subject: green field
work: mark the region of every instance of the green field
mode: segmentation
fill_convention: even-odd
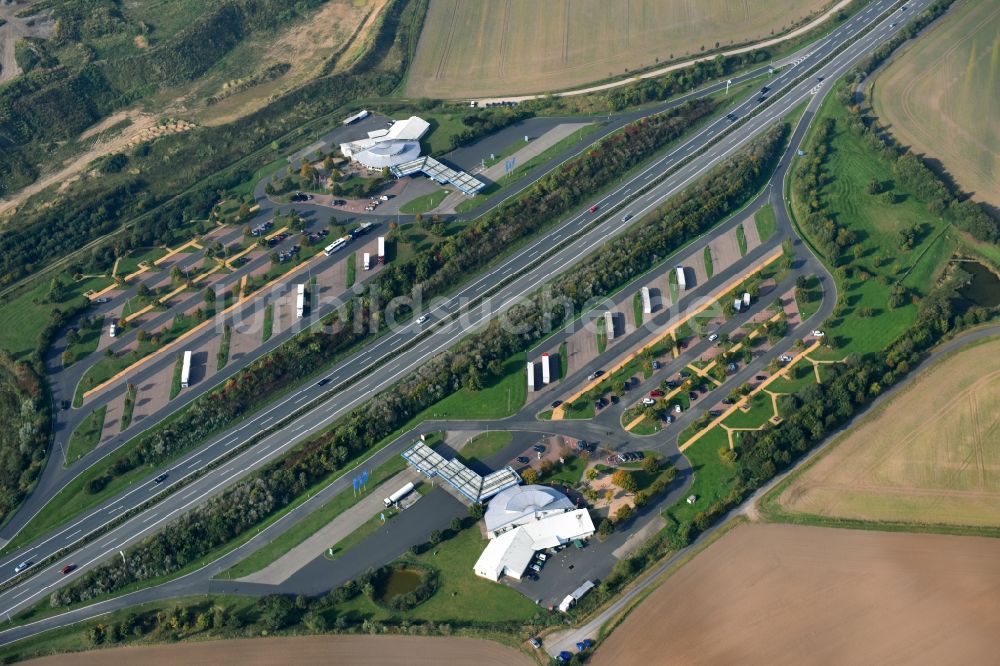
[[[268,304],[265,308],[262,329],[262,342],[266,342],[271,337],[273,330],[273,325],[274,313],[273,304]]]
[[[68,344],[63,356],[63,369],[68,367],[85,356],[95,351],[99,343],[105,318],[96,316],[92,319],[87,319],[78,326],[79,339],[76,343]]]
[[[106,415],[107,405],[104,405],[94,411],[71,433],[66,454],[67,462],[74,462],[95,448],[99,442]]]
[[[146,262],[150,264],[154,261],[166,255],[167,249],[160,247],[152,248],[137,248],[120,258],[116,267],[117,274],[126,276],[131,274],[138,270],[141,263]]]
[[[736,228],[736,236],[741,256],[745,256],[748,250],[748,245],[743,224],[741,223]]]
[[[720,449],[729,449],[728,439],[724,430],[716,426],[694,444],[685,450],[683,454],[690,462],[694,473],[694,481],[688,494],[696,496],[695,504],[689,504],[683,499],[667,509],[665,513],[678,521],[689,520],[698,513],[705,510],[714,502],[726,496],[737,483],[735,464],[723,461],[719,454]]]
[[[400,208],[400,212],[404,214],[414,214],[425,213],[434,209],[447,197],[448,191],[441,189],[425,195],[420,196],[404,204]]]
[[[1000,106],[1000,7],[997,3],[969,0],[957,3],[904,51],[897,55],[876,80],[874,100],[877,113],[895,137],[916,152],[941,161],[944,170],[977,199],[1000,206],[1000,126],[995,113]]]
[[[774,414],[771,398],[766,392],[760,391],[750,399],[750,409],[745,412],[739,409],[722,422],[730,428],[751,429],[765,425]]]
[[[771,204],[767,204],[758,210],[754,216],[754,222],[756,226],[759,238],[763,242],[767,241],[776,231],[777,224],[775,214]]]
[[[813,364],[806,360],[801,360],[794,365],[788,368],[789,378],[781,377],[773,381],[768,385],[767,390],[776,393],[780,393],[793,394],[797,393],[806,387],[816,383],[816,377]]]
[[[895,203],[887,203],[881,195],[868,194],[868,184],[874,180],[884,182],[892,167],[888,159],[877,153],[858,135],[847,129],[847,109],[831,94],[822,105],[816,119],[832,118],[835,124],[824,168],[829,177],[819,193],[825,214],[855,235],[849,259],[840,260],[850,266],[833,271],[838,288],[838,309],[826,327],[827,334],[835,336],[838,349],[817,351],[816,358],[841,358],[849,353],[874,353],[884,348],[915,320],[917,308],[914,302],[905,302],[894,308],[889,306],[892,285],[898,283],[910,289],[918,296],[925,294],[948,259],[953,246],[946,223],[930,215],[925,204],[898,185],[893,185]],[[807,214],[793,187],[792,204],[799,227],[808,239],[815,241],[814,231],[802,224]],[[900,248],[900,232],[911,227],[918,230],[916,243],[909,249]],[[814,122],[807,144],[811,149],[818,125]]]
[[[829,4],[826,0],[773,0],[752,5],[714,0],[692,3],[681,0],[580,0],[570,3],[516,1],[512,3],[431,0],[405,90],[407,95],[452,98],[554,91],[592,82],[727,45],[768,38]]]
[[[703,251],[704,263],[706,274],[709,279],[714,275],[714,265],[710,247],[706,246]]]
[[[493,431],[479,434],[462,447],[460,453],[460,458],[467,463],[474,461],[482,462],[502,449],[512,441],[512,434],[508,431]]]

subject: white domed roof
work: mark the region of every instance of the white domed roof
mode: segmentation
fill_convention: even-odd
[[[485,519],[487,531],[492,532],[508,524],[541,511],[550,512],[566,511],[575,508],[572,502],[562,493],[550,487],[538,485],[528,485],[511,487],[499,493],[490,501],[485,515]]]

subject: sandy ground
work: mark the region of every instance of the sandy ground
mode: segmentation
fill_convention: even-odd
[[[138,423],[168,403],[174,371],[174,365],[169,365],[154,375],[152,379],[139,384],[136,402],[133,412],[132,424]]]
[[[98,446],[119,433],[121,425],[121,419],[123,414],[125,398],[124,393],[108,403],[104,421],[103,427]]]
[[[755,221],[752,215],[745,219],[741,224],[744,230],[744,234],[747,242],[747,252],[749,253],[761,244],[761,240],[759,234]]]
[[[996,658],[996,637],[1000,629],[1000,540],[972,537],[876,532],[783,525],[752,524],[738,527],[680,569],[629,615],[590,661],[594,666],[644,664],[928,664],[993,663]]]
[[[571,375],[598,356],[596,336],[591,326],[585,326],[570,336],[567,340],[567,356],[566,363],[567,369],[566,376]]]
[[[736,236],[736,227],[725,234],[711,241],[709,245],[712,254],[714,274],[719,274],[724,270],[731,266],[741,258],[738,242]]]
[[[794,288],[779,296],[787,319],[787,323],[790,329],[801,323],[801,318],[795,298],[795,291]]]
[[[446,637],[374,636],[337,636],[277,637],[258,639],[223,640],[97,650],[73,655],[55,655],[26,662],[36,666],[135,666],[173,666],[179,662],[189,666],[212,666],[220,664],[238,664],[242,666],[277,666],[333,664],[376,666],[436,666],[443,664],[478,666],[529,666],[535,662],[514,649],[485,640]]]
[[[853,429],[795,481],[779,499],[784,509],[836,517],[996,526],[1000,521],[1000,370],[995,362],[1000,352],[1000,340],[992,340],[954,354],[910,381],[908,388]]]
[[[15,45],[18,40],[27,37],[49,37],[53,31],[54,25],[45,12],[41,13],[37,16],[25,18],[18,18],[16,14],[37,2],[29,2],[10,4],[0,1],[0,23],[4,23],[0,28],[0,83],[9,81],[21,73],[15,58]]]

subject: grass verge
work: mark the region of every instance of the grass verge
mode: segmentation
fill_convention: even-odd
[[[70,435],[67,451],[67,462],[74,462],[95,448],[99,442],[107,410],[107,405],[103,405],[85,418]]]

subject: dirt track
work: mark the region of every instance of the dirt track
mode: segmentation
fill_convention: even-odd
[[[489,641],[465,638],[390,636],[360,636],[346,635],[195,642],[179,644],[108,649],[69,655],[48,656],[27,662],[35,666],[173,666],[180,663],[189,666],[232,664],[246,666],[343,664],[373,666],[435,666],[439,664],[481,666],[532,665],[532,661],[513,649]]]
[[[1000,540],[974,537],[875,532],[783,525],[754,524],[738,527],[685,565],[631,613],[595,654],[594,666],[642,664],[785,664],[990,663],[996,660],[996,638],[1000,630]]]

